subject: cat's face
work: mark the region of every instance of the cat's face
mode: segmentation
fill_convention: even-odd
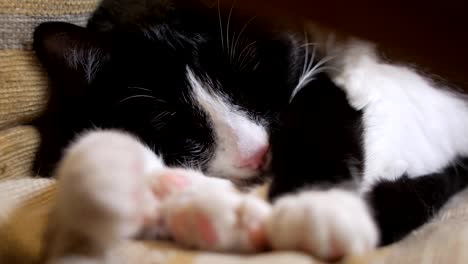
[[[294,68],[295,50],[291,39],[286,36],[264,32],[255,27],[255,18],[237,18],[232,14],[226,14],[214,8],[208,8],[197,14],[176,9],[154,21],[152,16],[137,22],[130,19],[114,22],[102,8],[98,10],[87,29],[61,23],[44,24],[35,31],[35,48],[51,79],[64,98],[81,101],[77,108],[64,105],[65,111],[74,112],[73,117],[82,121],[75,121],[83,126],[113,127],[122,128],[136,135],[165,160],[169,164],[200,168],[210,175],[238,180],[244,180],[260,174],[268,165],[269,135],[280,110],[287,102],[297,75]]]

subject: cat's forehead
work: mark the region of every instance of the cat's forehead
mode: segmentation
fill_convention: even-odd
[[[113,59],[110,64],[117,72],[117,76],[127,76],[129,82],[163,82],[161,89],[169,88],[173,91],[178,90],[170,87],[169,83],[178,86],[187,86],[188,82],[184,81],[187,67],[189,67],[208,82],[213,82],[212,88],[229,90],[233,86],[238,90],[251,85],[268,85],[270,81],[287,80],[289,72],[289,52],[287,44],[279,44],[277,40],[261,40],[246,36],[224,43],[224,39],[218,35],[209,35],[205,32],[197,33],[188,33],[182,37],[182,33],[167,32],[163,37],[145,34],[136,39],[122,35],[116,48],[113,53]],[[174,33],[172,37],[167,36]]]

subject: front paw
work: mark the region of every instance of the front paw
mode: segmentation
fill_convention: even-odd
[[[265,248],[267,243],[265,229],[265,222],[270,212],[270,206],[264,201],[259,198],[238,192],[230,182],[223,180],[205,177],[201,179],[192,175],[191,179],[198,178],[197,182],[179,193],[169,196],[163,201],[161,213],[164,217],[164,222],[175,241],[189,247],[208,250],[244,252],[252,252]]]
[[[268,236],[273,248],[285,250],[302,250],[324,260],[336,260],[351,254],[361,254],[376,247],[378,240],[378,234],[376,226],[363,200],[354,194],[339,190],[332,190],[328,191],[311,191],[284,197],[280,199],[274,204],[272,212],[267,224]]]
[[[157,216],[159,202],[147,185],[148,178],[147,173],[164,168],[162,161],[136,139],[130,135],[122,132],[109,130],[99,130],[84,134],[79,138],[67,150],[64,157],[58,165],[55,175],[58,180],[57,203],[50,218],[44,249],[45,258],[51,263],[82,263],[91,262],[102,263],[100,257],[106,254],[107,250],[123,239],[134,237],[141,229],[144,222]]]

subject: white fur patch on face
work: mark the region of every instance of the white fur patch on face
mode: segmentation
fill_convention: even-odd
[[[378,178],[395,179],[406,173],[410,178],[436,172],[446,166],[459,156],[468,154],[468,105],[466,99],[459,95],[433,83],[410,68],[381,62],[370,45],[358,42],[349,45],[345,48],[338,65],[340,72],[335,78],[336,83],[343,87],[352,106],[363,111],[365,163],[363,191],[367,190]]]
[[[208,173],[213,176],[235,179],[243,179],[258,175],[260,167],[251,166],[255,159],[260,160],[263,152],[263,156],[265,156],[269,141],[268,133],[262,125],[249,118],[247,114],[231,103],[224,97],[220,94],[215,94],[209,83],[203,83],[198,79],[190,68],[187,68],[187,78],[190,83],[193,93],[193,97],[203,111],[208,115],[214,131],[215,139],[215,152],[213,157],[208,166]]]

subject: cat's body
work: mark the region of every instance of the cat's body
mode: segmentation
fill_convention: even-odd
[[[168,235],[185,244],[205,249],[251,251],[268,245],[278,249],[303,249],[321,258],[330,259],[371,249],[379,242],[385,244],[398,240],[428,220],[454,194],[467,185],[468,129],[468,106],[463,96],[436,85],[409,68],[381,62],[371,45],[355,41],[339,43],[325,50],[324,45],[312,46],[315,36],[264,26],[260,18],[242,17],[234,10],[207,6],[197,1],[122,1],[104,1],[85,29],[64,23],[51,23],[40,26],[35,32],[35,48],[55,87],[49,113],[39,124],[46,130],[44,146],[56,146],[55,150],[65,147],[79,132],[84,134],[69,148],[56,173],[61,180],[54,241],[62,240],[61,236],[73,234],[104,249],[112,242],[142,231],[147,234]],[[238,193],[227,180],[206,177],[201,174],[228,179],[236,183],[248,183],[266,172],[272,175],[269,194],[274,202],[271,206],[250,195]],[[59,158],[60,152],[51,153],[39,152],[38,167],[46,168]],[[54,242],[49,253],[53,257],[68,257],[72,249]],[[77,219],[90,207],[95,209],[93,218],[80,220],[89,223],[85,228],[69,219]],[[125,130],[132,135],[102,130],[97,128]],[[76,205],[76,199],[85,199],[84,205]]]

